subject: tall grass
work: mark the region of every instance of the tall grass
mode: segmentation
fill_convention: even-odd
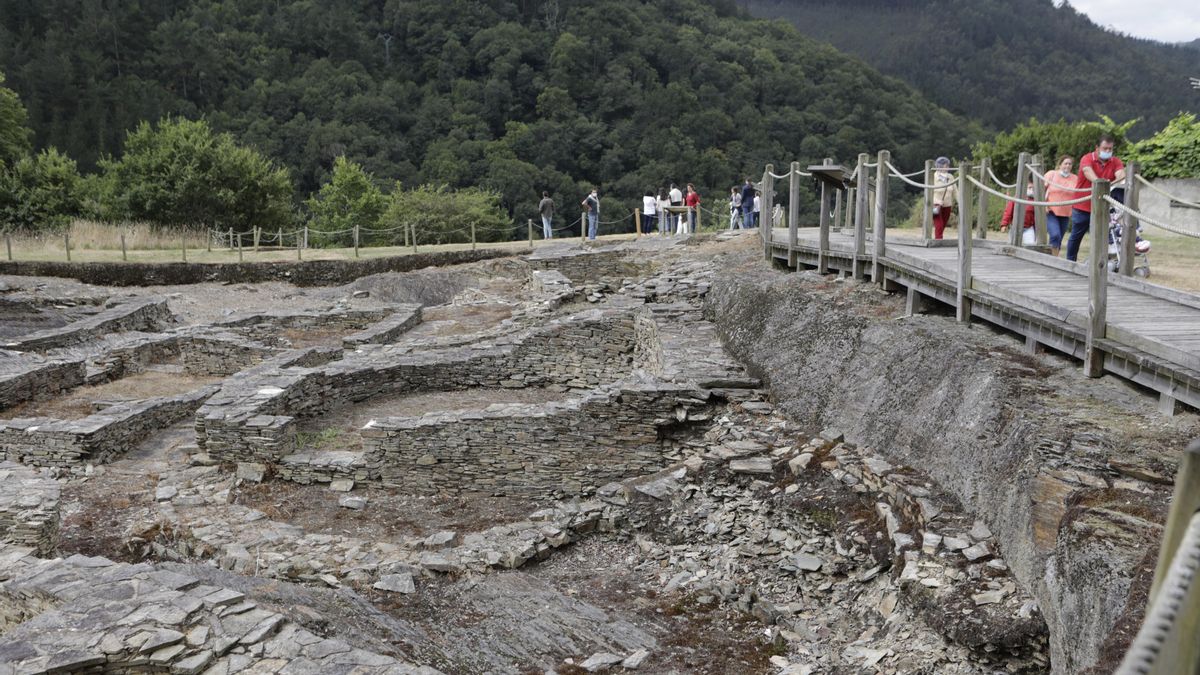
[[[163,250],[180,249],[184,242],[191,249],[205,248],[208,244],[208,230],[179,227],[166,227],[144,222],[108,223],[76,218],[69,227],[68,232],[72,250],[121,250],[121,235],[124,235],[127,250]],[[53,232],[25,233],[14,235],[12,239],[14,246],[26,250],[63,251],[65,246],[64,234],[61,230]]]

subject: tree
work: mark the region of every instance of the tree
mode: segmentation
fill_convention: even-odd
[[[3,86],[5,79],[3,72],[0,72],[0,170],[14,163],[21,157],[28,153],[30,148],[30,131],[27,127],[27,113],[19,98],[15,92]]]
[[[78,215],[81,209],[80,177],[75,162],[52,147],[37,154],[19,159],[9,170],[0,172],[0,227],[30,230],[65,227],[72,217]]]
[[[1153,136],[1135,144],[1127,154],[1128,159],[1139,162],[1141,174],[1149,179],[1160,178],[1200,178],[1200,124],[1195,113],[1182,113],[1167,124],[1165,128]]]
[[[462,243],[471,241],[471,229],[474,225],[477,241],[500,241],[510,239],[513,230],[509,216],[501,206],[499,193],[477,188],[451,189],[444,185],[422,185],[414,189],[405,189],[398,183],[391,195],[383,221],[386,228],[411,227],[417,232],[418,241],[423,244]]]
[[[364,170],[361,165],[340,156],[335,159],[332,176],[307,203],[311,213],[310,228],[326,234],[338,233],[340,241],[348,240],[348,231],[356,227],[376,229],[387,206],[387,200],[375,183],[373,177]],[[326,243],[333,240],[322,240],[317,243]]]
[[[99,162],[104,173],[99,198],[105,214],[116,219],[145,220],[164,225],[201,225],[223,230],[231,227],[240,232],[256,227],[271,228],[283,226],[293,221],[291,205],[292,186],[286,169],[279,168],[255,150],[238,145],[229,133],[213,134],[207,122],[166,118],[153,126],[143,121],[127,138],[125,152],[119,160],[107,159]]]
[[[1003,180],[1014,181],[1020,153],[1041,154],[1045,166],[1052,167],[1060,156],[1067,155],[1078,160],[1081,156],[1094,149],[1101,134],[1110,133],[1116,140],[1116,150],[1118,154],[1125,153],[1127,132],[1139,120],[1132,120],[1119,124],[1102,114],[1097,122],[1068,122],[1063,119],[1049,124],[1032,119],[1009,132],[998,134],[993,140],[978,143],[973,147],[974,156],[977,160],[987,156],[991,158],[993,170]]]

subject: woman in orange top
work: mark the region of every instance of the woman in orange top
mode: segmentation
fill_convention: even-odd
[[[1046,192],[1046,201],[1053,202],[1069,201],[1079,198],[1083,193],[1073,190],[1078,180],[1078,176],[1072,173],[1073,159],[1070,155],[1062,155],[1057,167],[1047,172],[1044,177]],[[1059,255],[1062,240],[1068,231],[1072,206],[1056,206],[1047,208],[1047,231],[1053,256]]]

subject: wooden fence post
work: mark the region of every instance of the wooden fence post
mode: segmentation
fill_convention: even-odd
[[[283,247],[282,228],[277,228],[277,245],[281,250]]]
[[[634,208],[634,214],[635,228],[636,238],[640,238],[642,235],[642,216],[640,208]]]
[[[862,281],[865,277],[865,266],[866,224],[869,218],[868,206],[870,191],[870,180],[868,164],[870,155],[861,152],[858,159],[857,198],[855,209],[854,258],[852,274],[854,279]]]
[[[8,261],[12,261],[13,259],[11,240],[11,235],[5,232],[5,239],[7,258]]]
[[[1033,180],[1034,191],[1033,200],[1038,201],[1045,201],[1046,192],[1044,182],[1040,178],[1044,173],[1041,154],[1034,154],[1031,161],[1032,173],[1037,176],[1030,175]],[[1047,216],[1047,206],[1034,206],[1035,218],[1035,240],[1038,245],[1048,245]]]
[[[581,228],[580,227],[581,233],[580,235],[581,239],[581,244],[586,242],[587,228],[587,212],[583,211],[580,218]]]
[[[1200,440],[1193,440],[1188,446],[1179,462],[1171,504],[1163,534],[1154,577],[1148,598],[1146,610],[1148,614],[1159,593],[1163,579],[1165,578],[1193,515],[1200,509]]]
[[[229,251],[233,251],[235,246],[234,241],[233,233],[233,229],[231,226],[228,231],[229,241]]]
[[[243,262],[243,248],[241,238],[239,235],[236,248],[237,248],[238,260],[239,263]]]
[[[989,227],[988,218],[988,193],[983,190],[979,190],[977,220],[976,225],[978,238],[986,240]],[[986,185],[988,180],[988,172],[990,165],[990,158],[984,157],[981,161],[979,168],[979,183]]]
[[[834,205],[833,212],[834,216],[833,229],[839,231],[844,227],[843,218],[843,190],[836,190],[834,193]]]
[[[120,237],[122,260],[127,262],[127,254],[125,234],[121,232]]]
[[[767,261],[772,261],[772,242],[773,234],[772,229],[773,225],[771,212],[773,204],[773,164],[767,164],[763,176],[761,194],[760,231],[764,244],[764,256]]]
[[[307,237],[302,237],[300,232],[298,231],[296,235],[296,248],[297,260],[302,260],[302,245],[306,238]],[[239,236],[238,243],[239,255],[241,250],[241,237]]]
[[[472,221],[470,226],[471,240],[471,244],[472,250],[477,250],[477,237],[476,222]],[[532,248],[532,237],[530,244]],[[530,223],[532,222],[530,219]]]
[[[409,227],[409,236],[411,244],[412,253],[417,253],[418,251],[417,235],[415,226],[415,222],[410,222]]]
[[[971,289],[972,279],[972,252],[973,234],[968,215],[965,225],[962,221],[958,230],[958,248],[959,266],[956,287],[956,318],[958,322],[969,323],[972,312],[971,300],[966,293]],[[960,162],[958,198],[960,214],[968,213],[971,203],[970,184],[967,178],[969,167],[968,162]]]
[[[693,233],[694,234],[698,233],[702,226],[702,209],[698,204],[695,211],[696,218],[695,223],[695,227]]]
[[[64,242],[65,246],[66,258],[67,262],[71,261],[70,243],[69,236],[69,230],[64,230]]]
[[[923,239],[927,241],[932,239],[932,190],[928,188],[923,188],[922,235]],[[923,183],[926,185],[933,185],[934,165],[933,160],[927,159],[925,162]]]
[[[532,219],[527,219],[527,232],[529,243],[532,250],[534,243],[534,234],[533,223]]]
[[[253,242],[254,252],[258,253],[260,249],[261,237],[261,227],[255,226],[253,229]]]
[[[212,235],[214,231],[206,228],[205,232],[206,246],[206,252],[211,253],[212,249]]]
[[[1025,205],[1013,202],[1013,215],[1009,230],[1009,244],[1015,247],[1024,246],[1022,237],[1025,223]],[[1025,189],[1028,179],[1028,170],[1027,165],[1030,160],[1030,154],[1023,152],[1019,154],[1013,197],[1019,198],[1025,198]]]
[[[1122,236],[1119,274],[1126,276],[1132,276],[1134,271],[1134,261],[1138,222],[1136,216],[1126,213],[1122,215]],[[1124,181],[1124,205],[1132,210],[1138,211],[1140,187],[1136,177],[1138,167],[1136,162],[1130,162],[1126,167],[1126,175]]]
[[[353,230],[353,238],[354,254],[355,258],[359,258],[360,238],[360,231],[359,224],[355,223]]]
[[[1088,264],[1089,274],[1089,291],[1088,318],[1084,364],[1084,374],[1089,377],[1100,377],[1103,373],[1103,355],[1096,343],[1106,338],[1106,323],[1108,246],[1107,246],[1109,226],[1107,215],[1107,203],[1103,198],[1109,194],[1110,182],[1106,180],[1100,180],[1093,183],[1091,198],[1091,220],[1090,231],[1092,238],[1091,253]]]
[[[818,261],[817,270],[818,274],[826,274],[830,271],[828,262],[830,241],[830,225],[831,191],[826,181],[821,180],[819,232],[818,237]],[[823,165],[828,166],[833,163],[833,158],[827,157],[823,159]]]
[[[788,236],[788,268],[798,268],[798,258],[796,248],[798,244],[800,169],[800,164],[797,160],[790,163],[789,184]]]
[[[874,227],[874,243],[872,261],[872,281],[877,284],[884,285],[884,279],[883,260],[886,254],[886,213],[888,197],[888,169],[886,165],[890,160],[890,153],[886,150],[880,150],[878,154],[878,162],[876,178],[876,205]]]
[[[186,232],[186,230],[181,233],[181,247],[182,261],[187,262]]]

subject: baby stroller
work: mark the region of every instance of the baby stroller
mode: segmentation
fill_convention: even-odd
[[[1115,272],[1120,270],[1125,220],[1124,213],[1112,206],[1109,210],[1108,259],[1108,270]],[[1151,248],[1150,242],[1140,236],[1143,227],[1139,224],[1135,233],[1133,268],[1134,275],[1146,279],[1150,274],[1150,268],[1148,254]],[[1115,187],[1110,190],[1111,197],[1116,201],[1124,204],[1124,187]]]

